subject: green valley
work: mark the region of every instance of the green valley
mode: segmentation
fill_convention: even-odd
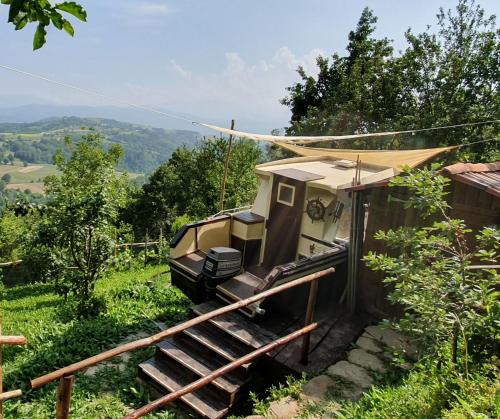
[[[64,147],[64,138],[70,136],[76,141],[91,130],[97,130],[105,136],[105,145],[119,144],[122,148],[125,155],[123,160],[120,164],[119,169],[138,173],[148,173],[154,170],[158,165],[167,160],[175,149],[182,145],[191,146],[195,144],[199,137],[198,132],[185,130],[171,130],[127,123],[109,119],[93,118],[64,117],[60,118],[52,118],[30,123],[0,123],[0,163],[9,164],[14,163],[23,164],[51,164],[54,153]]]

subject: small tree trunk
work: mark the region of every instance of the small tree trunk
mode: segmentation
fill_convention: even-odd
[[[458,322],[455,322],[453,327],[452,340],[452,363],[457,364],[458,341],[459,333],[459,327],[457,323]]]

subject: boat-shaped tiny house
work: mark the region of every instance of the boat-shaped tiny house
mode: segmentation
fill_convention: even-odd
[[[139,364],[139,378],[161,394],[174,393],[202,377],[206,380],[220,368],[225,369],[232,363],[235,369],[206,386],[179,397],[182,403],[204,417],[216,419],[235,413],[248,397],[248,391],[258,391],[263,383],[275,383],[286,375],[306,373],[317,374],[342,357],[348,347],[374,318],[361,308],[354,310],[357,298],[357,270],[362,256],[366,219],[370,220],[370,190],[398,173],[402,163],[414,167],[447,149],[388,151],[328,150],[284,144],[285,148],[304,156],[258,165],[254,171],[260,182],[254,203],[250,208],[225,211],[181,228],[171,242],[170,264],[172,281],[196,303],[191,308],[191,318],[178,333],[157,344],[154,358]],[[284,337],[294,335],[313,325],[314,330],[300,340],[283,342]],[[250,355],[265,349],[265,355],[246,363],[241,363]]]
[[[291,280],[334,265],[337,271],[336,280],[321,289],[318,310],[341,299],[346,277],[346,265],[351,224],[352,195],[349,190],[353,185],[368,184],[392,177],[396,173],[394,168],[329,157],[300,157],[262,164],[256,167],[255,172],[261,181],[254,203],[250,208],[242,211],[230,210],[212,217],[183,226],[177,233],[171,243],[170,263],[173,283],[186,293],[195,302],[201,302],[211,298],[216,298],[227,303],[238,301]],[[264,315],[270,311],[282,313],[303,311],[305,299],[301,292],[279,296],[242,309],[247,316]]]

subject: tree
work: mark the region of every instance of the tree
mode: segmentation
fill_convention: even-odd
[[[367,132],[381,127],[386,120],[391,118],[393,111],[394,88],[391,83],[390,67],[393,50],[388,39],[384,38],[379,40],[372,37],[377,19],[369,8],[364,8],[355,30],[349,33],[349,42],[347,46],[348,55],[344,57],[335,54],[329,59],[321,56],[317,58],[318,73],[316,77],[307,75],[302,67],[298,71],[302,81],[288,88],[289,95],[281,102],[292,110],[291,126],[286,130],[290,135],[306,134],[313,135],[326,134],[332,132],[338,133]]]
[[[1,180],[2,180],[7,184],[11,182],[12,177],[10,173],[6,173],[2,176]]]
[[[23,235],[27,232],[27,223],[22,219],[16,216],[13,211],[5,210],[0,217],[0,261],[10,261],[18,259],[21,256],[22,250]]]
[[[64,29],[70,36],[74,36],[74,30],[72,24],[59,12],[64,12],[72,15],[78,19],[85,22],[87,17],[86,11],[78,3],[71,1],[66,1],[53,5],[47,0],[1,0],[1,4],[9,6],[8,22],[13,24],[16,30],[22,30],[29,22],[36,22],[38,24],[33,41],[33,49],[36,50],[42,47],[46,41],[46,27],[51,24],[55,27],[60,30]]]
[[[55,162],[61,173],[60,177],[52,176],[46,178],[45,183],[49,199],[45,219],[40,227],[39,237],[43,243],[48,243],[53,256],[65,272],[57,282],[59,292],[75,295],[77,302],[77,314],[83,316],[88,316],[98,307],[94,294],[94,289],[97,281],[103,274],[113,253],[114,244],[114,234],[120,208],[125,203],[126,175],[118,176],[115,169],[123,152],[118,145],[114,145],[106,152],[102,146],[102,136],[98,134],[88,134],[74,146],[68,139],[67,143],[71,150],[71,155],[67,160],[61,150],[55,157]]]
[[[500,276],[494,269],[470,269],[474,261],[490,265],[498,264],[498,253],[500,249],[500,230],[492,227],[483,228],[477,235],[477,244],[471,245],[466,238],[471,232],[462,220],[451,219],[448,214],[448,205],[446,201],[446,187],[450,180],[440,176],[436,166],[432,168],[413,171],[406,169],[404,174],[391,180],[390,186],[407,187],[412,196],[404,202],[405,208],[415,208],[424,218],[431,217],[435,220],[422,227],[403,227],[385,232],[379,231],[375,237],[383,241],[396,256],[371,252],[365,257],[366,264],[374,270],[383,272],[385,276],[384,282],[395,286],[389,296],[389,301],[404,306],[405,312],[398,326],[419,341],[422,353],[436,355],[443,360],[451,359],[456,365],[460,357],[467,373],[470,355],[483,361],[498,353],[497,324],[499,313],[498,294],[495,290]]]
[[[414,34],[410,29],[405,33],[408,46],[400,56],[394,55],[390,40],[373,38],[377,17],[368,9],[364,10],[355,30],[350,32],[346,57],[335,54],[330,58],[317,57],[317,76],[308,75],[302,67],[298,71],[301,81],[288,88],[288,95],[281,102],[292,110],[292,115],[287,132],[291,135],[346,134],[393,130],[405,130],[495,120],[500,116],[500,102],[498,94],[500,75],[500,30],[495,29],[495,16],[486,17],[484,11],[472,0],[459,0],[455,11],[439,11],[436,34],[430,28],[421,34]],[[414,136],[341,142],[329,145],[352,148],[406,148],[451,145],[495,139],[498,135],[498,124],[493,124],[421,133]],[[460,151],[462,159],[486,161],[500,158],[498,144],[493,141],[465,148]]]
[[[210,138],[202,141],[192,149],[181,147],[176,150],[167,162],[159,167],[136,194],[136,198],[125,211],[124,219],[134,226],[136,233],[144,234],[147,228],[150,234],[158,234],[160,226],[168,234],[175,219],[185,214],[189,219],[200,219],[219,211],[219,202],[224,164],[228,143],[225,138]],[[261,149],[251,140],[238,140],[233,143],[229,165],[226,191],[225,208],[233,208],[251,203],[256,192],[257,179],[252,170],[261,158]]]

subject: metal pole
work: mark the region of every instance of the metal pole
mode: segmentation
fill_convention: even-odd
[[[310,283],[310,288],[307,307],[304,325],[305,327],[311,324],[313,316],[316,303],[319,284],[318,280]],[[308,361],[308,357],[310,346],[310,333],[303,336],[301,358],[300,362],[305,365]]]
[[[225,190],[226,186],[229,162],[232,144],[233,137],[232,133],[229,137],[228,149],[226,154],[224,166],[224,170],[221,189],[220,200],[220,211],[223,211],[224,209]],[[231,120],[231,131],[232,129],[233,131],[235,123],[235,119]]]

